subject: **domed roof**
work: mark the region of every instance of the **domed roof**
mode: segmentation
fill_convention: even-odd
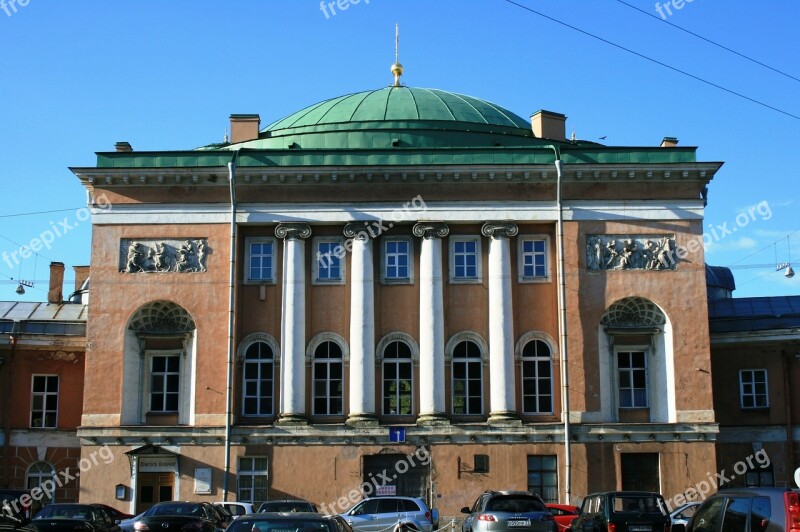
[[[528,121],[501,107],[481,99],[442,90],[396,86],[390,86],[385,88],[346,95],[321,102],[294,113],[268,126],[264,131],[274,131],[290,128],[357,122],[380,121],[436,121],[453,122],[456,129],[464,129],[459,123],[468,123],[526,129],[530,127]]]

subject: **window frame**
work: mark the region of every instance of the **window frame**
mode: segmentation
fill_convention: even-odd
[[[48,480],[56,480],[57,474],[55,467],[49,462],[40,460],[34,462],[29,465],[25,473],[25,485],[29,491],[39,487]],[[56,502],[55,496],[56,490],[42,490],[43,496],[41,500],[41,506],[43,507],[55,502]],[[35,466],[41,469],[40,464],[43,464],[50,468],[52,474],[48,475],[41,470],[31,473]],[[31,480],[35,479],[39,480],[36,485],[32,485]]]
[[[554,372],[553,355],[554,351],[552,346],[548,342],[541,338],[534,337],[529,339],[521,346],[520,355],[520,393],[522,401],[521,407],[523,415],[555,415]],[[535,381],[537,391],[534,395],[538,409],[541,400],[546,394],[541,393],[540,388],[540,381],[544,379],[539,373],[539,369],[538,362],[548,362],[550,387],[549,392],[551,407],[549,411],[530,411],[526,410],[525,400],[530,394],[525,394],[525,383],[526,379],[531,379]],[[530,356],[525,356],[525,349],[529,344],[538,342],[547,347],[549,354],[548,356],[538,354],[538,348],[536,355]],[[533,362],[536,369],[535,375],[531,377],[527,377],[525,371],[526,362]]]
[[[146,350],[144,362],[144,372],[142,402],[143,412],[144,418],[149,415],[178,415],[180,420],[181,415],[184,414],[183,410],[186,391],[184,380],[186,376],[185,358],[185,353],[178,349]],[[176,410],[152,410],[152,362],[155,357],[177,357],[179,361],[178,378],[178,402]]]
[[[526,234],[517,236],[517,255],[518,283],[542,283],[551,282],[552,278],[552,273],[550,264],[551,252],[550,236],[546,234]],[[543,276],[525,276],[525,260],[526,252],[523,251],[525,242],[532,241],[544,241],[544,266],[545,272]],[[527,253],[538,253],[536,251]]]
[[[414,261],[415,257],[414,242],[411,236],[396,236],[394,237],[386,237],[381,239],[381,283],[389,285],[407,285],[414,284]],[[408,274],[408,278],[390,277],[387,276],[388,265],[387,262],[389,255],[387,251],[387,247],[390,242],[405,242],[408,247],[408,265],[407,263]]]
[[[246,237],[245,242],[244,280],[244,284],[277,284],[277,272],[276,270],[278,250],[277,239],[272,237]],[[252,246],[255,244],[264,244],[266,243],[271,244],[273,249],[270,266],[271,274],[271,278],[255,278],[251,277],[251,270],[250,263],[252,255]]]
[[[252,504],[260,503],[268,500],[269,484],[269,468],[270,462],[268,456],[249,456],[243,457],[238,457],[237,480],[237,501],[242,502],[248,502]],[[242,477],[249,477],[253,479],[250,487],[242,488]],[[256,469],[256,460],[265,460],[266,467],[262,469]],[[263,478],[264,487],[256,487],[256,478]],[[256,498],[257,490],[263,490],[264,499],[260,499]],[[249,496],[243,496],[242,490],[250,491]],[[249,468],[242,467],[248,461]]]
[[[348,253],[343,238],[333,236],[329,237],[322,236],[312,238],[312,273],[311,284],[323,286],[328,285],[343,285],[346,281],[346,258]],[[319,276],[322,271],[327,271],[329,266],[323,267],[322,261],[318,257],[318,252],[322,258],[328,253],[322,254],[319,248],[323,244],[332,244],[331,259],[339,262],[339,278],[320,278]],[[343,250],[342,256],[338,257],[339,254],[332,252],[340,248]]]
[[[344,415],[345,407],[344,402],[345,380],[345,350],[342,345],[335,341],[330,339],[325,339],[314,347],[311,371],[311,382],[312,388],[311,393],[312,411],[312,415],[316,416],[333,417],[339,417]],[[317,399],[324,397],[317,395],[316,391],[318,378],[317,375],[317,367],[326,365],[326,375],[324,379],[326,391],[324,398],[326,402],[326,412],[317,412]],[[340,368],[340,377],[338,380],[342,391],[335,396],[332,392],[331,366],[338,365]],[[332,357],[328,356],[318,358],[317,353],[321,348],[329,343],[336,346],[339,351],[339,357]],[[338,412],[331,412],[331,405],[334,399],[338,399],[340,407]]]
[[[276,384],[275,380],[276,358],[276,352],[275,347],[263,339],[254,339],[243,349],[242,358],[242,368],[241,415],[246,418],[265,417],[270,417],[275,415],[275,398]],[[262,385],[265,380],[262,374],[263,365],[268,363],[271,367],[271,374],[268,380],[271,383],[272,391],[270,399],[271,408],[270,412],[261,412],[261,402],[264,395],[262,392]],[[271,358],[260,357],[256,359],[247,359],[247,353],[251,348],[258,344],[264,344],[270,350],[272,354]],[[256,398],[259,413],[247,413],[246,406],[247,399]],[[258,365],[258,379],[247,379],[247,368],[248,364],[254,365]],[[253,396],[247,396],[247,383],[255,381],[258,389],[257,395]]]
[[[480,236],[462,235],[451,235],[448,242],[449,266],[449,282],[452,284],[480,284],[483,282],[482,253],[482,240]],[[477,274],[473,277],[459,277],[456,273],[456,259],[457,255],[455,247],[459,243],[467,243],[473,241],[476,245],[475,254],[476,262],[475,266]]]
[[[742,410],[761,410],[770,408],[769,393],[768,370],[764,368],[739,369],[739,405]],[[755,389],[757,385],[761,383],[755,381],[755,377],[757,373],[763,375],[764,394],[758,394]],[[745,406],[745,397],[751,397],[754,404],[751,406]],[[753,393],[745,394],[745,386],[750,385],[753,389]],[[744,374],[750,373],[751,379],[748,383],[744,381]],[[758,404],[758,398],[763,396],[764,402],[763,406]]]
[[[382,348],[380,353],[381,399],[381,411],[383,416],[413,416],[415,411],[414,366],[414,349],[411,344],[399,338],[395,338],[388,342]],[[388,360],[399,370],[400,364],[408,364],[410,371],[410,376],[407,380],[410,384],[410,390],[408,391],[409,403],[409,413],[386,412],[386,406],[387,394],[386,385],[387,381],[385,368]],[[386,358],[386,350],[396,342],[399,342],[405,345],[408,350],[408,358],[390,357]],[[396,371],[396,377],[392,380],[397,386],[397,392],[394,397],[398,405],[402,405],[401,383],[407,379],[400,379],[400,371]]]
[[[61,380],[59,375],[55,374],[32,374],[31,379],[31,401],[29,413],[29,427],[33,429],[58,429],[58,413],[60,400],[60,388]],[[36,378],[45,378],[45,392],[39,392],[35,391]],[[51,396],[55,396],[56,403],[54,411],[47,408],[47,398]],[[52,378],[56,379],[56,392],[51,392],[47,391],[48,381]],[[34,414],[38,412],[41,416],[42,423],[39,427],[34,425]],[[36,396],[41,396],[42,406],[41,410],[35,410]],[[54,421],[52,426],[46,425],[45,422],[49,413],[54,415]]]
[[[526,457],[527,489],[540,495],[545,503],[557,503],[559,494],[559,479],[558,472],[559,466],[558,455],[554,454],[528,454]],[[550,480],[555,479],[555,487],[548,486],[554,493],[548,494],[545,490],[545,474],[551,475]],[[539,474],[541,479],[540,485],[532,485],[530,482],[532,472]],[[537,469],[531,469],[531,458],[537,458],[542,465]],[[552,459],[555,465],[554,468],[544,469],[544,459]]]
[[[617,404],[617,408],[623,410],[632,410],[650,408],[651,404],[651,400],[650,396],[651,390],[650,375],[651,371],[648,362],[650,352],[650,348],[646,346],[627,345],[615,347],[613,354],[613,358],[615,381],[615,388]],[[637,388],[633,386],[633,370],[643,370],[645,377],[645,386],[644,391],[645,405],[640,405],[632,404],[629,406],[622,406],[621,370],[619,366],[619,355],[623,353],[643,353],[644,368],[624,368],[630,370],[631,378],[631,387],[627,389],[630,391],[632,403],[635,403],[635,392]]]
[[[454,416],[484,416],[484,353],[481,344],[470,338],[460,338],[453,346],[450,358],[451,370],[451,414]],[[471,365],[478,365],[479,369],[480,379],[478,383],[479,388],[480,412],[471,412],[469,408],[470,399],[476,397],[469,394],[470,388],[470,381],[475,380],[469,378],[469,369]],[[465,412],[460,413],[456,412],[456,375],[455,366],[458,362],[465,365],[465,379],[459,379],[465,381],[465,395],[463,396],[465,408]],[[468,342],[474,345],[478,351],[478,356],[456,357],[455,352],[457,347],[464,342]]]

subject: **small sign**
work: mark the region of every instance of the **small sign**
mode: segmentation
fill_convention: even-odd
[[[211,482],[212,468],[195,468],[195,472],[194,479],[195,477],[194,493],[201,494],[211,494]]]
[[[406,432],[404,427],[389,427],[389,441],[398,443],[406,441]]]
[[[396,496],[396,485],[384,485],[382,486],[377,486],[375,494],[377,496]]]
[[[138,458],[138,470],[140,473],[153,472],[173,472],[177,471],[177,459],[176,455],[168,454],[158,454],[160,455],[140,456]]]

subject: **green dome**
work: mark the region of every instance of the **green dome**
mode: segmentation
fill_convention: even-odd
[[[385,88],[346,95],[314,104],[277,121],[262,129],[258,139],[245,142],[236,146],[256,149],[378,149],[412,147],[419,148],[528,145],[533,138],[529,122],[509,110],[481,99],[436,89],[391,86]]]

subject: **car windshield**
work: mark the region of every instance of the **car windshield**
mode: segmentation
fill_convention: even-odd
[[[260,508],[259,512],[313,512],[313,509],[309,503],[299,502],[279,502],[275,502],[263,503]]]
[[[315,520],[293,519],[271,519],[267,520],[263,519],[246,519],[240,518],[235,521],[227,528],[227,532],[336,532],[331,525],[333,521],[319,519]]]
[[[91,511],[90,507],[84,506],[71,506],[55,505],[51,504],[42,509],[36,516],[35,519],[64,519],[87,520],[91,518]]]
[[[518,512],[543,512],[547,511],[543,503],[534,497],[516,496],[500,496],[491,499],[487,504],[486,509],[488,511],[520,513]]]
[[[202,516],[203,514],[201,506],[197,504],[163,504],[154,506],[144,513],[147,516],[164,516],[168,515],[181,516]]]
[[[666,515],[661,502],[660,498],[654,495],[625,495],[623,496],[617,496],[613,497],[612,502],[613,512],[657,513]]]

